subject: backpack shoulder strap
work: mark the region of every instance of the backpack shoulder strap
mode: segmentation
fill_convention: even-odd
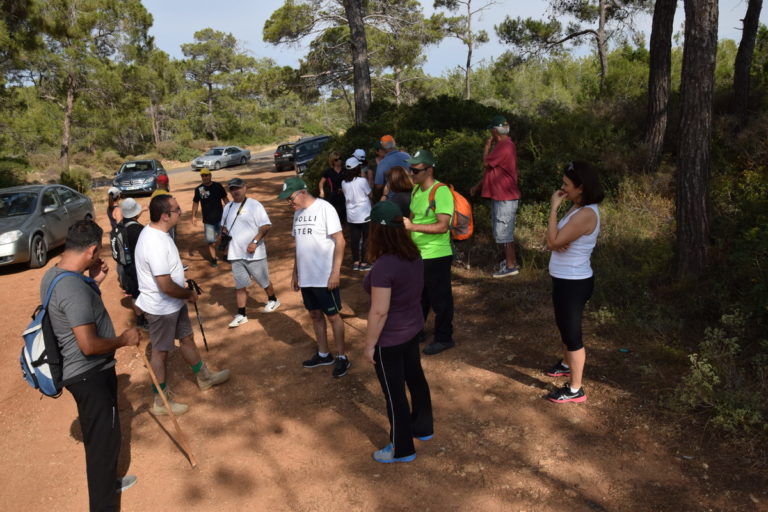
[[[435,197],[437,191],[440,187],[447,186],[445,183],[439,182],[434,185],[431,190],[429,196],[429,206],[434,212],[436,209]]]
[[[42,306],[47,309],[49,303],[55,286],[60,280],[69,275],[73,275],[78,277],[91,287],[97,294],[101,295],[100,291],[94,280],[83,275],[79,273],[70,271],[65,271],[55,277],[49,286]]]

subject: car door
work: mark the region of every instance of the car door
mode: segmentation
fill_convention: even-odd
[[[53,247],[59,245],[65,240],[69,226],[67,212],[53,186],[42,191],[42,197],[40,213],[42,220],[42,228],[46,233],[48,246]]]
[[[227,155],[227,165],[233,165],[237,163],[238,163],[239,158],[238,156],[238,152],[237,148],[233,147],[229,147],[226,151]]]
[[[85,219],[85,215],[89,213],[87,207],[87,201],[85,197],[75,192],[64,187],[56,187],[56,191],[62,204],[65,207],[67,215],[69,219],[68,222],[70,226],[77,220]]]

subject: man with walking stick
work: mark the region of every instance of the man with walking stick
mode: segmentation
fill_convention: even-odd
[[[189,407],[185,404],[175,402],[166,382],[166,364],[168,352],[173,349],[175,339],[180,339],[180,352],[193,371],[200,389],[204,390],[227,381],[230,376],[229,370],[211,371],[202,360],[194,340],[187,304],[196,302],[198,295],[194,289],[185,288],[184,270],[177,247],[167,232],[179,222],[181,210],[175,198],[170,195],[158,195],[150,201],[150,224],[144,228],[139,238],[135,252],[135,262],[140,292],[137,304],[145,313],[149,326],[150,341],[152,345],[151,364],[161,388],[165,391],[172,412],[177,415],[185,413]],[[158,393],[157,386],[153,384],[154,399],[150,411],[156,415],[169,414]]]
[[[112,322],[101,298],[99,286],[106,276],[109,269],[99,256],[101,250],[103,230],[92,220],[80,220],[69,229],[61,261],[47,271],[40,284],[40,292],[43,300],[52,282],[54,286],[47,312],[60,347],[63,360],[63,384],[72,394],[76,402],[85,451],[90,511],[117,510],[119,505],[118,493],[134,484],[137,477],[130,475],[117,479],[117,467],[121,438],[114,353],[119,347],[139,345],[139,333],[135,326],[116,336]],[[63,274],[58,282],[53,281]],[[88,277],[82,274],[87,271]]]

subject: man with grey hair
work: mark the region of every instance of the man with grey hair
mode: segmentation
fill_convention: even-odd
[[[509,136],[509,124],[503,116],[496,115],[488,127],[492,133],[486,142],[483,155],[484,171],[481,181],[470,189],[472,196],[481,188],[481,196],[492,200],[491,216],[493,233],[496,243],[504,247],[504,258],[498,271],[493,274],[494,279],[516,275],[520,272],[516,259],[514,240],[514,234],[518,204],[520,197],[518,181],[516,146]]]
[[[374,180],[374,201],[378,201],[382,194],[385,184],[387,183],[389,170],[393,167],[399,166],[408,169],[409,165],[407,161],[411,157],[408,153],[398,150],[396,140],[390,135],[383,135],[379,141],[382,148],[386,151],[385,155],[377,165]]]

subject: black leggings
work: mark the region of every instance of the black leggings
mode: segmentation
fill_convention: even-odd
[[[403,344],[390,347],[376,346],[374,354],[376,372],[386,401],[387,413],[390,425],[390,440],[393,445],[395,458],[405,457],[415,453],[413,437],[429,436],[433,434],[433,421],[430,390],[421,365],[418,338],[416,337]],[[410,406],[406,392],[406,385],[411,397]]]
[[[556,323],[561,335],[562,341],[570,352],[576,351],[583,348],[582,335],[582,316],[585,305],[592,295],[594,287],[594,276],[586,279],[576,280],[563,279],[552,277],[553,287],[553,301]]]
[[[349,223],[349,224],[351,239],[351,247],[353,262],[367,261],[367,243],[369,227],[369,222],[361,223]]]

